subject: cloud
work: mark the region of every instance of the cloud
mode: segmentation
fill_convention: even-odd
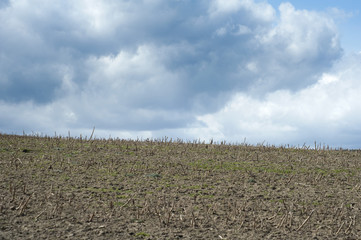
[[[361,62],[361,54],[344,57],[331,72],[323,74],[316,83],[296,92],[292,92],[288,90],[278,90],[268,93],[263,100],[257,99],[246,93],[238,93],[217,113],[201,115],[197,118],[207,126],[199,129],[199,135],[221,139],[227,139],[231,141],[238,141],[246,137],[252,143],[260,143],[264,141],[273,144],[292,144],[296,145],[306,143],[311,146],[314,141],[325,143],[335,147],[347,147],[354,148],[360,147],[360,124],[361,118],[358,113],[361,109],[359,94],[361,89],[358,79],[361,73],[359,66]]]
[[[7,7],[9,5],[9,1],[7,0],[0,0],[0,9],[3,8]]]
[[[280,17],[276,26],[272,28],[265,34],[259,36],[260,43],[265,50],[263,61],[260,62],[259,67],[266,74],[260,74],[261,79],[260,84],[256,85],[256,88],[263,88],[262,85],[273,87],[273,90],[282,87],[294,90],[302,88],[314,82],[323,72],[331,67],[334,61],[342,55],[342,50],[339,43],[339,38],[337,29],[332,19],[316,12],[312,12],[304,10],[297,10],[289,3],[282,3],[279,7]]]
[[[342,55],[338,31],[332,18],[326,13],[296,10],[290,3],[281,4],[277,11],[269,3],[246,0],[218,1],[176,1],[157,0],[147,1],[51,1],[38,0],[34,1],[16,0],[0,8],[0,35],[0,110],[9,114],[0,117],[0,131],[31,130],[45,132],[70,129],[75,132],[95,126],[104,134],[111,132],[129,136],[144,135],[149,136],[178,134],[192,139],[196,134],[236,139],[235,134],[255,136],[258,128],[265,127],[272,141],[290,132],[294,133],[294,139],[301,139],[296,133],[303,126],[311,126],[317,118],[308,120],[310,124],[298,125],[299,116],[294,112],[290,113],[290,106],[279,103],[277,99],[287,99],[310,113],[316,108],[309,109],[297,99],[307,100],[306,92],[322,83],[322,77]]]

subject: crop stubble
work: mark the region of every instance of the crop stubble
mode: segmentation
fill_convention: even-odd
[[[0,135],[0,239],[83,239],[87,238],[108,239],[253,239],[339,239],[361,239],[360,187],[361,165],[361,151],[294,148],[268,146],[230,145],[224,143],[206,144],[198,141],[188,142],[164,138],[156,140],[84,139],[78,138]]]

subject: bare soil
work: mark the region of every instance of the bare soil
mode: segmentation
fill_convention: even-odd
[[[288,148],[283,147],[211,144],[196,142],[171,141],[167,139],[138,141],[132,140],[91,140],[55,137],[17,136],[0,134],[0,239],[361,239],[361,151]]]

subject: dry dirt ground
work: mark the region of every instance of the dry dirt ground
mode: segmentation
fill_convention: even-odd
[[[55,137],[17,136],[0,134],[0,239],[361,239],[361,151],[288,148],[282,147],[215,144],[205,144],[198,142],[171,141],[167,139],[138,141],[124,140],[90,140]]]

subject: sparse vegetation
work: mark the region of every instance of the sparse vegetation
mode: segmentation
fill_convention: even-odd
[[[19,136],[0,134],[0,239],[30,239],[67,238],[80,239],[84,238],[101,239],[313,239],[361,239],[361,199],[360,194],[361,180],[361,150],[333,150],[316,147],[316,149],[266,146],[230,145],[223,143],[206,144],[199,141],[185,142],[179,139],[175,141],[166,138],[155,140],[88,139],[64,137]]]

